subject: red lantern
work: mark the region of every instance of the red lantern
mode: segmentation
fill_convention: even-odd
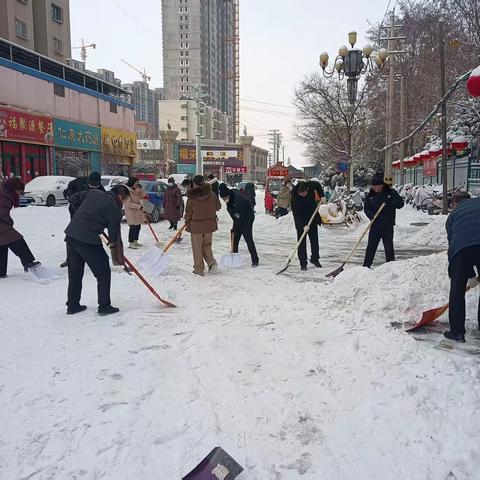
[[[435,158],[439,157],[442,153],[441,147],[440,149],[434,149],[436,148],[429,150],[429,153],[431,157]]]
[[[462,151],[468,148],[468,142],[465,137],[461,136],[457,136],[452,140],[451,145],[452,149],[458,151]]]
[[[473,70],[467,82],[467,88],[470,94],[474,97],[480,97],[480,67],[477,67],[477,68]]]
[[[430,159],[430,154],[428,150],[425,150],[420,153],[420,160],[423,162]]]

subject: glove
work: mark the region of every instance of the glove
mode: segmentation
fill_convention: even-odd
[[[473,277],[468,280],[467,284],[470,289],[472,289],[476,288],[479,284],[479,278],[477,277]]]
[[[109,244],[111,255],[112,260],[112,264],[115,266],[121,266],[125,265],[123,247],[123,243],[119,242],[120,243],[111,243]]]
[[[307,225],[306,224],[303,228],[304,231],[308,232],[310,229],[311,228]]]

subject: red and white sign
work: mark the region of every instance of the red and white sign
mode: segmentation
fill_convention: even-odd
[[[225,167],[225,173],[228,174],[240,174],[247,173],[247,168],[246,166],[243,166],[239,167]]]
[[[280,164],[278,164],[271,167],[267,170],[267,176],[270,177],[287,177],[289,174],[289,169]]]
[[[0,139],[6,140],[30,142],[41,144],[52,145],[54,142],[53,119],[49,117],[14,110],[0,107]]]

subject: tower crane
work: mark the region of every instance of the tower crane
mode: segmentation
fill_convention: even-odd
[[[86,65],[87,55],[87,48],[89,48],[96,49],[96,45],[97,44],[93,43],[86,45],[84,41],[84,39],[82,39],[82,46],[72,47],[72,49],[80,49],[80,55],[82,62],[84,62]]]
[[[123,59],[121,59],[122,62],[140,74],[142,77],[143,82],[148,83],[151,79],[151,77],[146,73],[146,69],[144,68],[143,72]]]

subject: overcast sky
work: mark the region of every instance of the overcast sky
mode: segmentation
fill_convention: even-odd
[[[337,53],[339,47],[347,43],[347,34],[351,29],[359,32],[359,46],[363,47],[365,33],[371,23],[375,23],[383,19],[388,0],[240,0],[241,119],[242,131],[245,124],[249,133],[256,137],[255,144],[268,148],[267,132],[271,129],[280,129],[285,139],[285,157],[291,157],[294,165],[301,166],[306,163],[303,155],[304,145],[295,140],[295,110],[292,106],[293,91],[303,77],[317,69],[319,54],[324,50],[328,51],[331,57]],[[163,86],[162,55],[161,0],[71,0],[72,46],[80,46],[82,37],[87,43],[97,43],[97,49],[88,51],[87,68],[94,70],[104,68],[115,71],[117,77],[125,83],[141,79],[139,74],[121,62],[122,58],[152,76],[151,87]],[[73,57],[79,59],[79,50],[73,50]]]

